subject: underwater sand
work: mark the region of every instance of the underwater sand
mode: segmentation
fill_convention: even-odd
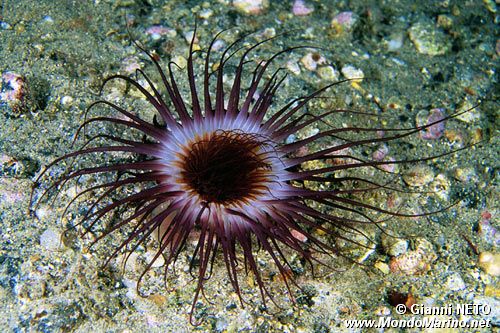
[[[488,316],[497,327],[500,323],[499,279],[480,268],[474,249],[497,253],[499,201],[497,180],[499,156],[498,128],[499,108],[493,100],[498,97],[499,11],[494,1],[305,1],[315,11],[302,17],[292,14],[292,1],[271,3],[268,8],[253,16],[238,12],[229,0],[209,1],[55,1],[3,0],[0,4],[0,73],[12,72],[23,76],[30,90],[30,104],[19,111],[5,100],[0,103],[0,310],[0,332],[188,332],[192,331],[309,332],[347,331],[344,319],[375,319],[385,315],[400,318],[388,302],[389,292],[411,293],[417,302],[442,306],[451,303],[489,303],[496,311]],[[32,183],[41,167],[70,150],[71,139],[82,119],[85,107],[97,99],[102,79],[117,72],[126,73],[128,64],[137,64],[152,74],[153,66],[130,42],[124,20],[132,22],[132,35],[150,49],[157,50],[163,62],[186,54],[189,46],[184,35],[192,31],[198,15],[200,45],[206,47],[214,34],[225,28],[235,27],[222,37],[228,43],[245,32],[257,32],[248,39],[249,45],[265,35],[298,29],[257,51],[256,56],[265,57],[287,46],[308,44],[323,47],[318,50],[296,50],[282,59],[290,75],[276,103],[314,90],[346,68],[360,69],[366,77],[357,87],[346,84],[330,90],[331,102],[313,102],[309,109],[315,113],[329,107],[347,107],[380,114],[386,123],[371,120],[369,125],[414,127],[418,112],[441,108],[446,114],[483,102],[468,118],[447,120],[445,135],[428,141],[415,136],[407,146],[390,146],[389,155],[396,158],[413,158],[456,149],[477,140],[485,142],[442,159],[429,161],[425,172],[441,182],[416,188],[422,191],[441,190],[441,195],[408,195],[405,199],[416,212],[434,211],[458,201],[457,205],[440,214],[412,219],[390,219],[384,229],[407,240],[410,246],[404,253],[419,251],[418,242],[431,245],[420,259],[426,268],[416,274],[403,274],[386,269],[393,259],[382,244],[380,230],[366,229],[377,245],[373,251],[346,246],[346,253],[356,259],[367,256],[362,265],[332,260],[335,271],[322,270],[320,276],[313,278],[307,266],[298,266],[296,280],[308,293],[296,293],[299,304],[293,308],[285,292],[279,302],[287,308],[262,311],[257,286],[245,288],[244,297],[254,301],[242,309],[227,279],[223,261],[215,264],[214,275],[205,288],[214,304],[203,301],[196,313],[205,320],[197,329],[189,325],[188,315],[195,286],[185,269],[188,264],[187,254],[178,263],[178,276],[171,281],[174,292],[164,290],[161,266],[145,277],[146,299],[137,295],[135,285],[144,264],[140,261],[154,250],[154,240],[138,251],[123,273],[118,261],[101,270],[106,254],[119,244],[124,235],[112,235],[87,252],[91,239],[80,240],[74,231],[62,245],[57,240],[68,225],[58,217],[72,193],[65,192],[54,205],[42,203],[37,220],[27,214]],[[116,99],[143,115],[151,116],[144,101],[126,97],[126,87],[114,82],[103,95]],[[317,70],[308,70],[300,60],[310,52],[316,52],[326,60]],[[332,19],[344,11],[352,21],[331,24]],[[149,28],[156,26],[165,28],[157,41]],[[76,220],[83,213],[74,207],[68,216]],[[385,195],[366,197],[366,201],[389,200]],[[363,117],[352,117],[352,125],[363,124]],[[277,278],[270,283],[278,292],[282,286]],[[10,88],[4,79],[2,90],[5,94]],[[478,228],[489,220],[491,229]],[[402,174],[412,166],[399,166]],[[184,76],[178,83],[186,87]]]

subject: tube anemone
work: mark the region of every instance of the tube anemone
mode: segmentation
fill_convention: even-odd
[[[116,231],[130,227],[128,235],[109,256],[107,263],[132,244],[132,251],[152,235],[158,239],[159,249],[140,278],[138,283],[161,255],[165,261],[165,272],[174,265],[190,238],[197,237],[197,242],[190,260],[190,270],[195,272],[196,284],[190,316],[210,274],[212,266],[218,255],[222,256],[230,283],[243,304],[238,272],[244,267],[245,274],[253,274],[264,304],[273,297],[262,276],[255,255],[257,248],[265,251],[273,260],[293,301],[291,266],[286,253],[294,252],[310,264],[323,263],[317,256],[339,254],[340,250],[332,239],[351,241],[350,234],[362,233],[360,225],[381,223],[368,213],[382,213],[388,216],[419,216],[386,210],[359,200],[355,194],[390,188],[367,178],[350,176],[339,177],[335,171],[365,168],[379,169],[383,165],[424,161],[435,157],[388,161],[364,160],[344,151],[356,147],[392,141],[413,135],[450,117],[423,126],[404,129],[384,129],[391,135],[376,137],[377,128],[352,127],[332,128],[294,142],[285,143],[286,138],[311,125],[323,122],[329,116],[353,111],[335,109],[315,116],[303,112],[304,106],[330,88],[348,80],[331,83],[308,95],[295,98],[280,108],[274,108],[273,100],[280,90],[286,76],[279,69],[269,74],[268,66],[279,56],[303,46],[285,49],[260,62],[251,73],[249,87],[243,90],[242,81],[248,68],[247,55],[268,39],[245,49],[233,50],[238,41],[229,46],[222,54],[215,72],[211,73],[210,51],[216,36],[205,53],[201,97],[195,79],[193,36],[187,61],[187,74],[190,98],[181,95],[170,63],[167,72],[163,70],[156,57],[145,51],[161,77],[162,89],[158,88],[144,72],[137,70],[145,81],[144,87],[139,81],[123,75],[114,75],[105,80],[104,85],[111,80],[122,80],[141,92],[160,117],[150,122],[112,102],[100,100],[90,105],[76,137],[90,125],[101,124],[130,129],[144,136],[143,141],[107,134],[99,134],[89,138],[81,148],[54,160],[39,176],[35,184],[55,165],[78,158],[107,155],[119,152],[132,157],[131,161],[109,164],[99,164],[74,170],[70,168],[50,185],[37,200],[39,202],[53,190],[60,188],[70,181],[86,175],[118,175],[117,179],[84,188],[67,204],[66,209],[84,195],[94,195],[93,200],[81,220],[74,225],[83,225],[85,236],[107,216],[118,210],[130,212],[103,231],[91,244]],[[234,69],[234,80],[230,89],[225,92],[223,79],[227,62],[239,52],[243,53]],[[109,107],[117,113],[116,117],[98,116],[87,119],[87,113],[97,105]],[[136,190],[116,199],[116,194],[122,189],[131,186]],[[316,143],[332,138],[338,143],[323,146]],[[354,133],[357,139],[343,139],[343,134]],[[357,187],[342,186],[347,182],[355,183]],[[372,135],[364,139],[359,133]],[[214,88],[212,83],[213,73],[216,77]]]

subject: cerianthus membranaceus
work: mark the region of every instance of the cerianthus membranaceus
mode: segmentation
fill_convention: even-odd
[[[95,198],[78,225],[83,225],[86,233],[93,229],[103,217],[119,209],[127,208],[130,213],[114,222],[97,237],[97,241],[115,231],[127,227],[131,230],[128,236],[108,258],[112,259],[131,244],[133,250],[150,236],[155,236],[161,245],[145,271],[149,270],[156,259],[164,255],[165,271],[175,263],[190,237],[197,237],[197,242],[190,260],[197,281],[191,313],[210,274],[212,265],[219,255],[223,258],[230,283],[242,301],[239,274],[240,268],[253,275],[264,302],[273,297],[261,275],[255,254],[257,248],[267,252],[274,262],[291,296],[295,288],[287,253],[294,252],[313,266],[315,262],[324,263],[315,255],[341,253],[332,239],[351,241],[348,234],[358,232],[361,224],[376,224],[381,221],[370,216],[370,212],[405,216],[396,210],[390,211],[361,201],[355,194],[387,188],[387,184],[379,184],[367,178],[346,175],[340,177],[335,171],[362,168],[378,168],[384,165],[421,161],[426,159],[382,161],[364,160],[345,152],[353,147],[393,141],[412,135],[444,120],[413,128],[388,130],[386,136],[376,136],[377,128],[351,127],[331,128],[296,141],[285,141],[290,136],[312,124],[321,123],[330,115],[350,111],[344,110],[328,110],[316,117],[303,112],[304,106],[333,86],[346,81],[334,82],[306,96],[294,98],[280,108],[274,108],[273,99],[279,92],[286,76],[280,69],[269,73],[268,66],[281,55],[301,47],[288,48],[257,64],[253,71],[247,71],[247,56],[266,40],[245,49],[236,49],[236,43],[226,48],[213,73],[210,57],[213,40],[204,57],[202,84],[198,85],[193,63],[193,38],[187,60],[187,70],[190,98],[181,95],[170,64],[167,72],[162,69],[156,56],[147,53],[161,77],[162,88],[157,87],[142,70],[137,70],[146,82],[145,86],[127,76],[115,75],[104,81],[122,80],[141,92],[160,117],[149,122],[112,102],[101,100],[89,106],[104,105],[116,110],[117,117],[97,116],[84,121],[77,134],[90,125],[109,123],[141,132],[145,140],[132,140],[110,134],[99,134],[90,138],[81,149],[58,158],[38,177],[37,184],[52,166],[75,157],[123,152],[136,158],[125,163],[100,165],[68,171],[52,184],[44,194],[84,175],[117,174],[117,179],[88,187],[76,195],[70,205],[83,195],[94,194]],[[234,80],[230,89],[225,92],[223,79],[228,63],[239,52],[243,53],[234,66]],[[129,185],[137,185],[135,191],[119,198],[113,197],[118,190]],[[334,138],[336,143],[311,150],[305,149],[326,138]],[[342,139],[342,133],[372,133],[369,138]],[[244,89],[242,83],[248,72],[250,84]],[[344,183],[355,183],[359,188],[343,186]],[[91,144],[105,141],[112,144]],[[331,162],[315,164],[318,160]]]

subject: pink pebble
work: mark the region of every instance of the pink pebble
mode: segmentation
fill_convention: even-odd
[[[395,168],[395,164],[391,163],[389,164],[383,164],[378,166],[380,169],[390,173],[394,172]],[[391,162],[395,161],[395,159],[391,157],[390,157],[386,159],[388,161],[386,162]]]
[[[382,161],[387,154],[389,150],[389,148],[384,144],[383,144],[378,147],[378,149],[372,154],[372,158],[377,161]]]
[[[420,132],[420,137],[425,140],[431,140],[440,138],[443,134],[445,129],[445,123],[446,122],[442,121],[445,117],[443,109],[439,108],[431,109],[427,119],[419,119],[417,114],[417,126],[423,126],[435,123],[435,124],[428,127],[424,129]]]
[[[306,236],[300,232],[296,230],[292,230],[291,233],[291,234],[293,237],[301,242],[306,242],[307,240],[307,236]]]
[[[150,26],[146,31],[146,34],[150,35],[152,39],[159,39],[164,36],[167,35],[172,34],[176,34],[174,30],[161,25]]]
[[[333,27],[338,25],[339,26],[343,27],[344,30],[349,31],[354,25],[356,21],[356,17],[352,11],[345,11],[338,14],[333,18],[331,23]]]
[[[122,68],[127,74],[131,74],[135,73],[137,69],[141,69],[141,65],[138,58],[133,56],[132,57],[128,57],[122,60]]]
[[[486,211],[485,211],[481,213],[481,219],[483,220],[487,220],[489,221],[491,219],[492,215],[490,212]]]
[[[305,4],[306,3],[302,0],[295,0],[293,4],[292,11],[293,14],[297,16],[304,16],[309,14],[313,12],[314,10],[315,9]]]
[[[349,11],[345,12],[342,12],[335,16],[336,21],[340,24],[349,24],[352,19],[352,15],[353,13]]]
[[[226,45],[226,43],[222,40],[217,39],[213,44],[212,47],[213,52],[214,51],[221,51]]]
[[[498,246],[500,245],[500,233],[491,223],[492,214],[488,211],[484,211],[481,215],[481,219],[479,222],[479,233],[486,242],[493,245]]]

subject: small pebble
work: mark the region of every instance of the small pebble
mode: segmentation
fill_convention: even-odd
[[[61,242],[61,235],[57,232],[52,229],[48,228],[50,229],[45,230],[40,237],[40,245],[46,249],[49,250],[54,250],[59,249],[62,243]]]
[[[269,27],[271,28],[265,28],[261,35],[262,37],[266,38],[266,39],[275,37],[276,35],[276,31],[274,27]]]
[[[453,24],[453,19],[450,15],[442,14],[437,16],[437,25],[445,29],[449,29],[452,28]]]
[[[319,133],[320,132],[319,128],[313,127],[307,129],[300,134],[302,134],[302,138],[308,138],[313,136]]]
[[[197,36],[195,36],[194,30],[192,30],[184,33],[184,38],[189,45],[193,39],[194,37],[194,43],[195,45],[199,43],[199,40]]]
[[[244,14],[249,15],[256,15],[260,14],[269,7],[269,1],[267,0],[233,0],[232,4],[238,11]]]
[[[316,39],[315,30],[313,26],[309,26],[311,27],[308,27],[302,32],[301,37],[305,38],[306,39]]]
[[[305,68],[310,71],[316,71],[316,70],[319,64],[320,65],[326,64],[326,60],[323,56],[316,52],[312,53],[312,52],[308,53],[303,57],[302,57],[300,61]]]
[[[48,207],[39,207],[35,212],[35,216],[40,220],[45,218],[53,214],[53,212],[52,210],[47,208]]]
[[[334,67],[330,66],[320,66],[317,71],[318,76],[322,79],[326,81],[331,81],[329,82],[337,81],[340,75],[340,74]]]
[[[38,52],[38,55],[42,56],[45,50],[45,47],[41,44],[40,44],[37,43],[32,45],[34,49]]]
[[[73,106],[74,101],[73,97],[69,96],[63,96],[60,101],[61,106],[65,109],[67,110],[71,108],[71,106]]]
[[[11,30],[12,28],[12,27],[9,23],[2,21],[0,21],[0,29],[5,30]]]
[[[487,210],[481,214],[481,218],[479,222],[478,231],[484,241],[491,245],[500,246],[500,232],[492,225],[491,220],[492,215]]]
[[[394,52],[400,49],[403,45],[403,34],[401,33],[395,33],[391,35],[389,40],[387,42],[387,47],[388,51],[393,52]]]
[[[54,19],[51,16],[47,15],[43,17],[43,21],[50,24],[54,23]]]
[[[300,232],[296,230],[292,230],[291,233],[291,234],[293,237],[301,242],[305,243],[307,240],[308,239],[307,236]]]
[[[126,58],[121,61],[121,67],[124,72],[128,74],[132,74],[136,73],[137,70],[142,68],[142,64],[139,59],[135,56],[131,56]]]
[[[431,184],[430,183],[433,192],[442,200],[448,200],[449,198],[449,192],[451,184],[448,178],[443,174],[438,174],[434,179]]]
[[[212,10],[208,8],[201,10],[198,14],[198,16],[203,19],[207,19],[211,17],[213,14],[213,10]]]
[[[417,113],[416,119],[416,123],[417,127],[430,125],[428,128],[422,129],[419,133],[420,137],[425,140],[432,140],[440,138],[443,134],[445,130],[445,121],[441,121],[445,118],[444,110],[440,108],[434,108],[429,111],[425,110],[422,110]]]
[[[400,66],[407,66],[406,62],[400,59],[395,57],[391,57],[390,59],[396,64]]]
[[[295,75],[299,75],[301,72],[300,66],[299,66],[297,62],[293,60],[288,60],[286,64],[286,68],[292,73]]]
[[[384,262],[380,261],[377,261],[374,265],[374,267],[381,271],[384,274],[389,274],[390,272],[390,268],[388,264]]]
[[[410,27],[408,31],[409,37],[415,46],[419,53],[433,56],[438,55],[442,55],[446,53],[451,48],[451,44],[449,40],[445,34],[440,30],[436,28],[432,22],[424,21],[420,21]]]
[[[176,36],[177,32],[173,29],[164,26],[158,25],[157,25],[149,27],[146,31],[146,34],[152,36],[150,37],[154,40],[158,40],[164,37],[172,38]]]
[[[455,118],[466,123],[472,123],[478,121],[481,117],[481,110],[476,106],[470,100],[466,98],[460,105],[455,112],[459,113],[463,113],[459,115]]]
[[[395,161],[395,158],[391,156],[387,156],[383,158],[381,162],[387,162],[387,164],[381,164],[377,166],[378,168],[382,170],[390,173],[397,172],[398,168],[398,164],[394,163],[389,163]]]
[[[415,187],[419,187],[424,186],[432,182],[434,178],[434,172],[429,166],[420,164],[412,167],[403,175],[403,179],[407,185]]]
[[[474,167],[465,167],[461,168],[456,168],[454,172],[454,178],[464,183],[469,183],[473,182],[474,183],[478,181],[479,179],[477,175]]]
[[[352,32],[354,26],[357,21],[358,16],[351,11],[345,11],[338,14],[332,19],[331,24],[331,28],[338,34],[347,33]]]
[[[341,71],[344,77],[348,79],[352,80],[355,82],[361,82],[364,77],[364,74],[362,70],[354,67],[355,66],[350,65],[346,65],[342,67]]]
[[[448,290],[453,291],[457,291],[465,289],[466,287],[465,283],[460,274],[455,272],[448,276],[445,282],[445,286]]]
[[[306,4],[303,0],[295,0],[292,7],[292,13],[297,16],[303,16],[308,15],[314,11],[314,8],[310,5]]]
[[[150,264],[157,254],[157,251],[151,250],[149,250],[144,254],[147,264]],[[161,267],[165,264],[165,262],[164,258],[161,254],[160,256],[156,258],[156,259],[151,266],[152,268],[156,268]]]
[[[373,151],[372,158],[376,161],[381,161],[385,158],[389,151],[389,149],[387,145],[385,144],[381,144],[377,149],[374,153]]]
[[[500,274],[500,253],[485,252],[481,252],[479,256],[478,262],[478,266],[482,269],[488,274],[494,276],[499,276]]]
[[[215,51],[219,51],[225,48],[226,47],[226,43],[222,40],[218,39],[213,43],[211,51],[212,50]]]
[[[393,237],[383,234],[381,238],[382,244],[382,246],[385,252],[386,253],[391,256],[398,256],[407,252],[408,248],[408,241],[404,239]]]

